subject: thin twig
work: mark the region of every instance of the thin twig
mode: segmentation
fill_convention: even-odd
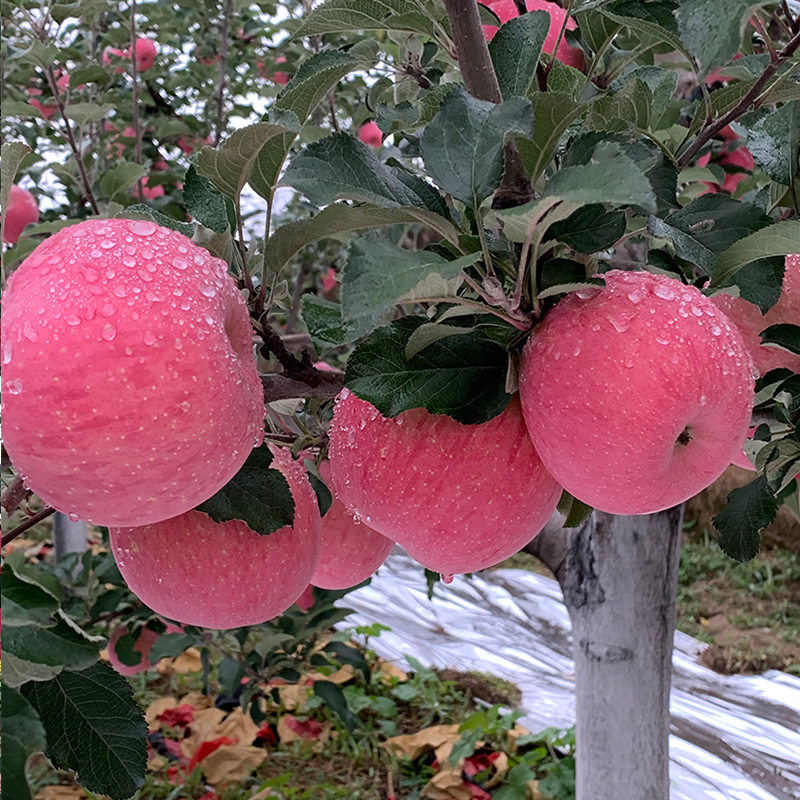
[[[309,398],[332,399],[336,397],[344,386],[344,376],[334,373],[325,373],[320,383],[316,386],[312,386],[303,381],[290,378],[283,375],[265,375],[261,377],[262,384],[264,388],[264,399],[267,404],[280,400],[289,399],[305,399]]]
[[[136,0],[131,0],[130,15],[130,40],[131,62],[131,72],[133,85],[132,94],[133,107],[132,111],[134,135],[135,139],[134,159],[136,164],[142,165],[142,133],[139,116],[139,75],[137,54],[136,11]],[[143,179],[139,178],[137,182],[137,194],[140,202],[144,202],[144,188]]]
[[[43,520],[55,513],[57,510],[51,507],[46,507],[35,514],[6,534],[3,535],[0,542],[0,546],[4,547],[13,540]]]
[[[224,105],[224,97],[226,85],[227,65],[227,58],[229,43],[229,29],[230,21],[233,11],[233,0],[227,0],[221,25],[221,39],[218,69],[218,83],[216,100],[217,114],[214,144],[217,148],[221,141],[225,122]]]
[[[705,144],[725,127],[743,114],[758,97],[769,81],[781,67],[785,61],[791,57],[800,46],[800,32],[797,32],[784,48],[775,54],[775,59],[768,64],[764,71],[754,84],[734,107],[715,121],[706,124],[698,133],[694,140],[679,157],[677,162],[679,166],[684,166],[690,163],[695,156]]]

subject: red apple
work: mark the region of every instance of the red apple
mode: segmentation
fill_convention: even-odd
[[[383,142],[383,134],[375,121],[368,121],[361,126],[359,131],[358,138],[366,144],[375,148],[381,147]]]
[[[257,61],[257,69],[260,77],[265,80],[272,79],[276,84],[283,85],[287,85],[290,79],[290,75],[282,71],[274,71],[270,73],[267,69],[263,60]],[[274,60],[273,67],[287,62],[285,56],[279,55]]]
[[[742,448],[750,422],[754,394],[753,365],[738,331],[723,313],[697,289],[670,278],[643,272],[613,271],[605,274],[606,286],[572,292],[548,313],[524,348],[520,373],[520,392],[524,415],[533,442],[549,472],[575,497],[603,511],[616,514],[648,514],[679,504],[712,483]]]
[[[777,303],[763,316],[758,307],[741,298],[737,298],[727,294],[719,294],[711,301],[734,322],[742,336],[746,347],[752,357],[759,375],[764,375],[768,370],[784,367],[800,374],[800,356],[773,346],[761,344],[760,333],[769,326],[780,324],[800,324],[800,254],[786,256],[782,294]]]
[[[302,464],[292,459],[288,451],[273,447],[274,458],[271,468],[279,470],[287,479],[295,504],[294,523],[262,537],[240,520],[218,523],[200,511],[190,511],[180,516],[142,527],[111,528],[110,533],[111,548],[118,566],[130,589],[149,607],[158,613],[182,623],[217,629],[226,629],[261,623],[283,612],[298,600],[308,585],[316,567],[320,552],[321,524],[317,501]]]
[[[158,197],[165,195],[165,189],[163,185],[159,184],[152,187],[148,187],[148,178],[146,177],[142,179],[142,193],[144,198],[148,200],[152,200]],[[132,191],[133,195],[138,197],[138,191],[135,185]]]
[[[147,71],[154,65],[157,54],[157,49],[154,41],[145,37],[141,37],[136,40],[135,45],[136,65],[139,72]],[[130,58],[130,49],[125,53]]]
[[[310,584],[326,589],[345,589],[359,584],[375,572],[385,560],[394,546],[394,542],[353,517],[336,495],[333,483],[330,462],[326,460],[319,465],[320,474],[333,493],[333,503],[322,520],[322,544],[319,561]]]
[[[263,434],[263,391],[254,360],[248,311],[223,262],[178,233],[145,220],[93,219],[65,228],[41,244],[12,275],[4,296],[2,321],[3,367],[2,415],[5,444],[14,463],[32,490],[58,510],[100,525],[141,525],[178,515],[204,501],[231,479]]]
[[[446,576],[488,568],[518,551],[540,531],[556,507],[562,490],[543,466],[528,437],[516,397],[504,412],[484,424],[463,425],[444,415],[433,415],[421,408],[407,411],[392,419],[383,418],[375,407],[345,389],[338,398],[330,431],[330,461],[336,490],[343,504],[363,522],[403,546],[419,563]]]
[[[159,635],[154,631],[146,626],[141,629],[132,649],[140,654],[140,662],[136,665],[127,665],[122,662],[116,652],[116,643],[129,632],[126,626],[118,626],[112,633],[109,639],[108,648],[109,663],[120,674],[124,676],[131,676],[153,668],[155,664],[149,660],[149,654]],[[166,633],[182,633],[181,628],[171,624],[167,624]]]
[[[527,11],[544,10],[550,15],[551,22],[543,47],[543,52],[552,54],[567,12],[555,3],[544,0],[527,0]],[[565,64],[583,70],[584,62],[583,53],[579,48],[571,47],[563,36],[556,52],[556,58]],[[500,19],[503,24],[518,16],[518,12],[515,0],[490,0],[482,4],[489,7]],[[484,24],[483,28],[486,39],[491,40],[499,28]],[[575,30],[577,25],[573,17],[568,20],[566,30]]]
[[[725,169],[725,176],[721,190],[733,194],[741,181],[750,176],[754,168],[755,163],[752,155],[745,145],[730,150],[733,140],[726,138],[722,150],[714,161]],[[697,166],[706,167],[711,161],[711,153],[707,153],[698,159]],[[715,193],[720,191],[720,186],[714,183],[706,182],[707,190],[700,194]]]
[[[27,225],[37,223],[39,219],[39,210],[37,201],[31,192],[16,185],[11,185],[3,230],[3,241],[9,244],[16,244]]]

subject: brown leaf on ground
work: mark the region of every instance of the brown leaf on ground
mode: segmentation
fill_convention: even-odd
[[[305,707],[307,701],[313,690],[308,686],[299,683],[279,687],[278,690],[282,706],[288,711],[301,710]]]
[[[449,744],[450,748],[460,739],[458,723],[453,725],[442,725],[426,728],[416,733],[397,736],[389,738],[383,745],[390,753],[394,751],[399,756],[406,756],[413,761],[423,754]]]
[[[156,668],[160,675],[186,674],[192,672],[198,672],[202,670],[202,664],[199,651],[195,648],[190,648],[176,658],[166,658],[159,661]]]
[[[88,796],[81,787],[75,786],[47,786],[35,795],[35,800],[85,800]]]
[[[532,733],[526,728],[516,723],[513,728],[506,733],[506,746],[510,754],[516,754],[518,747],[517,742],[520,737]]]
[[[266,749],[239,744],[237,745],[222,745],[211,753],[200,763],[207,782],[214,785],[227,781],[242,780],[246,778],[263,763],[267,756]]]
[[[441,771],[430,780],[422,790],[422,797],[431,800],[472,800],[473,794],[469,787],[463,780],[460,770],[449,769]]]
[[[394,678],[401,682],[408,681],[408,674],[394,664],[390,662],[379,660],[377,663],[374,671],[378,679],[387,682]]]
[[[259,727],[253,721],[249,715],[245,715],[240,707],[236,707],[219,725],[215,734],[214,738],[221,737],[226,737],[238,740],[241,745],[251,745],[258,735]]]
[[[226,716],[226,712],[216,708],[204,708],[196,711],[194,721],[188,728],[189,736],[180,742],[181,752],[190,760],[201,744],[206,741],[210,741],[217,738],[221,735],[219,731],[221,722]]]
[[[145,718],[151,732],[160,730],[162,725],[158,718],[164,711],[177,707],[178,703],[177,699],[173,697],[162,697],[152,702],[145,712]]]
[[[277,724],[277,729],[279,738],[282,745],[288,744],[295,741],[310,741],[290,727],[287,717],[292,715],[285,715],[280,717]],[[320,725],[320,732],[314,740],[314,751],[319,752],[327,741],[331,738],[332,726],[328,721]]]

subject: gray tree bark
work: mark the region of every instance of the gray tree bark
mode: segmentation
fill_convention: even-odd
[[[683,506],[644,516],[613,516],[596,511],[582,528],[567,530],[552,524],[525,549],[543,559],[560,582],[573,627],[576,678],[577,800],[669,800],[669,700]]]

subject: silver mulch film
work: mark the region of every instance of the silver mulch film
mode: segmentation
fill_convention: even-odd
[[[346,596],[340,603],[355,611],[341,626],[346,627],[380,622],[393,629],[369,640],[370,646],[382,657],[407,668],[403,656],[407,653],[426,665],[488,672],[515,682],[523,692],[524,725],[535,732],[549,726],[568,727],[574,723],[574,674],[570,622],[556,581],[521,570],[499,570],[468,578],[458,575],[450,586],[437,583],[433,601],[428,601],[422,568],[397,548],[370,585]],[[672,800],[798,800],[800,796],[800,679],[773,670],[760,676],[722,676],[702,666],[697,658],[705,645],[680,632],[676,634],[673,664],[671,760]]]

